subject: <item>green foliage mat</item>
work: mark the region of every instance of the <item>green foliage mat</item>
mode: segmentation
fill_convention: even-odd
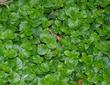
[[[0,85],[110,85],[110,0],[15,0],[5,6],[0,6]]]

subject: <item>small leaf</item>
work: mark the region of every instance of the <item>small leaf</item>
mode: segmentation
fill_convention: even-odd
[[[37,51],[39,55],[45,55],[48,51],[48,47],[46,45],[42,44],[38,45],[38,50]]]

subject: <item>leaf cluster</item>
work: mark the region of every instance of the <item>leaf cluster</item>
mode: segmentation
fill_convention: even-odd
[[[9,9],[4,6],[0,7],[0,85],[79,85],[79,83],[83,85],[110,85],[110,0],[13,0],[13,2],[8,5]]]

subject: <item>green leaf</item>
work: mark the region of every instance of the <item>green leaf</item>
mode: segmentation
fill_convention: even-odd
[[[4,49],[3,52],[4,52],[4,56],[7,58],[14,58],[18,55],[17,54],[16,50],[12,49]]]
[[[48,48],[52,48],[53,49],[57,47],[56,39],[55,39],[54,35],[50,35],[49,32],[46,31],[42,33],[41,32],[40,37],[41,41],[47,44]]]
[[[15,39],[16,35],[12,32],[14,31],[8,30],[4,31],[0,34],[0,39]]]
[[[45,55],[48,51],[48,47],[46,45],[42,44],[38,45],[38,49],[37,47],[38,50],[37,51],[39,55]]]
[[[64,51],[64,53],[67,57],[72,58],[78,58],[79,53],[77,52],[72,51],[74,52],[72,52],[68,50]]]
[[[37,55],[38,56],[33,56],[33,62],[37,64],[41,64],[43,62],[43,58]]]

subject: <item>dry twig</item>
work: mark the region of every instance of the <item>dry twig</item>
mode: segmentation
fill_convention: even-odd
[[[62,37],[63,36],[58,35],[50,29],[48,29],[50,33],[54,36],[55,36],[57,41],[61,41]]]

